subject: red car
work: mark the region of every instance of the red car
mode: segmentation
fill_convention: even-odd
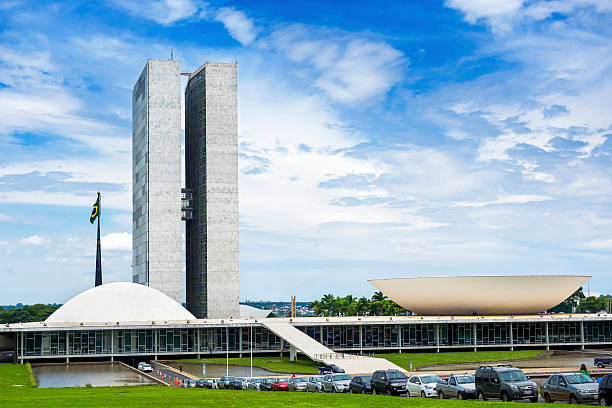
[[[271,386],[271,390],[274,391],[288,391],[288,383],[289,379],[287,378],[277,378],[272,382]]]

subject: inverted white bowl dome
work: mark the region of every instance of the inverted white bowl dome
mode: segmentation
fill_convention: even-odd
[[[106,284],[89,289],[74,297],[47,318],[46,323],[85,322],[122,322],[196,320],[194,316],[181,305],[160,291],[147,286],[128,282],[115,282]]]
[[[584,284],[591,276],[555,275],[537,275],[535,276],[461,276],[414,278],[402,278],[369,280],[370,283],[392,300],[408,310],[421,315],[434,316],[447,315],[462,316],[475,314],[482,315],[530,314],[543,312],[559,304]]]

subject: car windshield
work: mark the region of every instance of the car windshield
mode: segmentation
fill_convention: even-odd
[[[527,379],[523,372],[518,370],[514,371],[500,372],[500,376],[503,381],[512,382],[526,381]]]
[[[440,383],[444,382],[442,380],[439,376],[435,375],[427,375],[425,376],[421,376],[421,381],[424,383]]]
[[[335,374],[337,375],[333,375],[332,377],[334,381],[351,380],[351,377],[346,374]]]
[[[407,377],[402,373],[398,371],[396,372],[392,371],[387,373],[387,379],[391,380],[398,379],[407,379]]]
[[[294,378],[294,382],[306,382],[307,380],[306,378],[302,377],[296,377],[298,378]]]
[[[373,376],[369,375],[366,375],[368,376],[361,376],[362,381],[365,383],[369,383],[371,381],[371,377]]]
[[[475,380],[474,376],[470,375],[465,375],[461,376],[457,376],[455,377],[458,384],[463,384],[474,383],[475,381]]]
[[[276,380],[277,383],[286,382],[288,382],[288,378],[280,378]]]
[[[585,374],[579,373],[581,374],[576,374],[566,375],[565,377],[568,383],[573,384],[578,384],[591,383],[595,382],[590,378],[585,375]]]

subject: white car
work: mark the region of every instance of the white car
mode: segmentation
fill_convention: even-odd
[[[444,382],[439,376],[431,374],[425,375],[414,375],[409,378],[407,384],[407,396],[420,396],[425,398],[432,397],[437,397],[437,392],[436,388],[437,384]]]
[[[153,370],[151,365],[145,362],[140,362],[138,365],[138,370],[144,372],[152,372]]]

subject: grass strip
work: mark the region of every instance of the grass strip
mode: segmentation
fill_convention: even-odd
[[[304,357],[298,358],[296,362],[291,362],[288,356],[253,356],[253,366],[260,367],[274,372],[283,373],[292,373],[317,374],[318,370],[319,364],[312,361]],[[176,362],[190,363],[203,364],[201,363],[212,364],[217,364],[226,365],[226,358],[220,358],[213,358],[191,359],[176,360]],[[250,357],[244,357],[240,358],[229,358],[229,365],[250,366]]]
[[[396,353],[376,354],[375,357],[384,358],[408,371],[412,362],[414,368],[432,365],[479,362],[493,362],[523,359],[537,357],[538,355],[545,354],[546,350],[518,350],[514,351],[488,351],[466,352],[451,352],[429,353]]]

